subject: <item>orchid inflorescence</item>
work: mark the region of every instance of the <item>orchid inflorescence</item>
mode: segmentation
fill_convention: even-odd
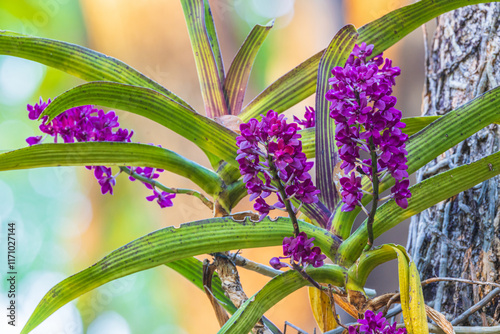
[[[366,175],[372,179],[372,159],[360,159],[360,149],[370,153],[375,150],[377,158],[377,176],[384,177],[389,174],[396,180],[396,184],[391,190],[392,195],[399,206],[405,209],[408,205],[407,198],[412,197],[409,188],[405,143],[408,137],[401,129],[406,125],[401,122],[402,112],[394,107],[397,100],[392,94],[392,88],[395,84],[395,78],[401,72],[399,67],[393,67],[390,59],[384,59],[381,54],[370,59],[374,46],[363,43],[355,46],[344,67],[335,67],[332,71],[333,77],[329,80],[332,87],[326,94],[326,98],[332,103],[330,109],[330,116],[335,122],[335,137],[336,143],[339,148],[339,155],[342,162],[341,166],[346,176],[340,179],[342,190],[343,211],[352,211],[357,205],[361,205],[361,199],[363,195],[361,188],[361,174]]]
[[[296,122],[287,123],[286,117],[270,110],[266,116],[262,115],[262,122],[254,119],[240,125],[241,136],[237,137],[238,153],[237,160],[251,200],[256,199],[254,207],[261,215],[261,220],[272,210],[278,208],[293,208],[289,214],[295,218],[296,210],[292,207],[290,199],[294,198],[301,203],[314,203],[318,201],[317,195],[319,192],[314,185],[309,172],[313,166],[313,162],[309,162],[302,150],[301,135],[297,133],[299,126]],[[306,233],[295,230],[295,237],[288,237],[283,240],[283,249],[284,257],[270,259],[270,264],[277,269],[287,266],[279,260],[289,258],[292,263],[296,262],[300,265],[310,264],[316,267],[322,266],[326,256],[322,254],[319,247],[313,247],[314,238],[308,239]],[[314,125],[314,112],[312,108],[307,110],[306,119],[302,125],[305,127]],[[272,193],[276,193],[279,201],[270,206],[265,199]]]
[[[252,119],[248,122],[240,125],[241,136],[236,138],[239,149],[237,159],[243,179],[251,200],[257,199],[253,208],[261,214],[261,219],[267,215],[273,209],[286,207],[284,201],[294,198],[303,203],[313,203],[318,201],[317,195],[319,192],[313,184],[309,173],[314,163],[307,161],[306,155],[302,151],[302,142],[298,139],[302,136],[297,133],[298,124],[294,122],[288,123],[286,117],[270,110],[260,123],[257,119]],[[279,201],[270,206],[265,199],[272,193],[276,193]],[[283,198],[278,186],[273,185],[273,181],[282,183],[286,197]]]
[[[42,123],[38,128],[45,134],[53,137],[56,144],[59,136],[64,143],[85,142],[130,142],[133,132],[127,129],[119,128],[118,117],[114,111],[105,112],[90,105],[83,105],[85,106],[76,107],[69,109],[55,117],[52,121],[48,122],[48,116],[42,116]],[[101,188],[102,195],[108,193],[113,194],[113,188],[116,183],[116,178],[121,171],[114,176],[110,167],[100,166],[86,166],[87,169],[94,170],[94,174]],[[152,201],[156,199],[158,204],[163,208],[173,206],[171,199],[175,197],[175,193],[169,193],[164,191],[160,192],[153,186],[149,183],[143,182],[147,188],[153,190],[153,195],[146,197],[148,201]],[[130,174],[129,179],[135,181],[134,175],[138,175],[151,180],[157,179],[163,170],[149,167],[125,167]],[[27,105],[30,120],[37,120],[45,109],[51,102],[50,98],[46,103],[40,98],[40,102],[34,105]],[[30,146],[41,143],[44,139],[44,136],[35,136],[25,139]]]

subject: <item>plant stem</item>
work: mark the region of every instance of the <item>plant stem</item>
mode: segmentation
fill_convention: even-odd
[[[249,260],[238,254],[233,254],[229,253],[228,256],[236,265],[248,270],[250,270],[269,277],[274,277],[283,273],[282,271],[274,269],[274,268]]]
[[[304,269],[304,268],[292,261],[292,263],[291,263],[294,270],[298,271],[303,277],[305,279],[310,282],[313,286],[322,291],[323,289],[319,284],[319,283],[315,281],[312,277],[308,275]]]
[[[273,178],[276,182],[278,187],[279,194],[283,202],[291,220],[293,225],[294,233],[294,237],[298,236],[300,232],[297,220],[296,215],[289,200],[286,195],[286,193],[280,178],[279,179],[278,173],[272,159],[271,154],[268,157],[268,162]]]
[[[120,170],[140,181],[151,185],[156,188],[158,188],[168,193],[185,194],[191,195],[200,199],[203,203],[205,205],[211,210],[213,210],[213,202],[212,202],[202,194],[199,192],[191,189],[175,188],[169,188],[157,181],[143,176],[128,168],[124,166],[120,166]]]
[[[364,251],[370,250],[373,244],[373,224],[378,204],[379,190],[379,183],[377,171],[377,155],[375,147],[372,136],[370,136],[369,143],[371,156],[372,178],[373,198],[372,203],[372,207],[368,219],[367,223],[367,227],[368,241]]]

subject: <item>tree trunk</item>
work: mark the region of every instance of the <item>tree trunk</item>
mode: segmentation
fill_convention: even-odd
[[[410,227],[408,248],[416,263],[423,279],[434,277],[455,277],[500,283],[500,242],[499,177],[495,177],[435,206],[413,217]],[[500,4],[469,6],[438,17],[436,30],[426,53],[426,79],[423,98],[423,115],[443,115],[490,89],[496,87],[500,81]],[[498,125],[490,125],[431,162],[417,173],[417,182],[454,167],[472,162],[499,150],[500,131]],[[424,291],[425,301],[446,315],[449,320],[454,319],[489,293],[493,288],[486,286],[441,282],[425,286]],[[489,304],[467,318],[461,325],[485,326],[500,322],[500,299],[497,295]]]

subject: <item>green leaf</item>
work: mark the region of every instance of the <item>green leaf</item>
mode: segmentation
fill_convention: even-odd
[[[294,270],[290,270],[271,279],[264,287],[245,302],[220,330],[218,334],[228,334],[233,333],[237,334],[249,332],[266,311],[291,293],[303,287],[307,286],[309,282],[303,278],[301,274]],[[338,286],[343,286],[344,282],[344,269],[336,265],[329,265],[327,264],[319,268],[313,268],[307,267],[306,272],[316,281],[322,283],[329,283]]]
[[[443,116],[424,116],[420,117],[414,117],[404,118],[400,121],[406,124],[406,126],[403,130],[403,132],[410,136],[422,130],[433,122],[442,117]],[[499,124],[500,124],[500,115],[499,118],[492,123]]]
[[[372,250],[362,253],[358,260],[349,268],[348,273],[348,279],[357,282],[357,285],[364,286],[370,274],[375,268],[384,263],[396,258],[396,254],[393,249],[393,245],[389,244],[385,244],[374,248]]]
[[[212,195],[217,194],[221,191],[221,180],[216,173],[170,150],[150,145],[131,143],[99,142],[87,142],[83,143],[49,144],[36,145],[0,154],[0,171],[33,168],[61,166],[86,166],[90,165],[99,166],[136,166],[160,168],[182,176],[188,178],[208,193]]]
[[[464,165],[434,176],[419,183],[410,188],[412,196],[408,201],[408,209],[401,209],[393,200],[388,201],[378,208],[373,225],[373,232],[375,238],[387,231],[406,219],[440,202],[472,187],[477,184],[496,176],[500,173],[500,152],[493,154],[468,165]],[[337,259],[341,263],[353,263],[360,255],[367,241],[366,219],[357,230],[348,238],[342,243],[338,250]]]
[[[308,218],[312,220],[315,225],[325,228],[327,227],[331,220],[331,213],[322,202],[318,201],[317,203],[302,203],[296,200],[292,200],[293,204],[297,207],[301,205],[300,211],[304,213]],[[338,246],[343,241],[336,237],[336,245]]]
[[[454,10],[458,8],[481,3],[498,2],[499,0],[490,1],[484,0],[422,0],[410,5],[400,8],[389,13],[380,18],[365,25],[358,29],[360,36],[358,41],[376,45],[371,55],[375,56],[383,52],[407,35],[425,23],[444,13]]]
[[[205,11],[204,0],[181,0],[193,51],[194,56],[199,79],[207,117],[211,118],[223,115],[227,115],[228,111],[222,87],[224,77],[220,77],[216,59],[211,46],[211,42],[208,35],[205,20]]]
[[[90,267],[60,282],[47,293],[39,304],[23,329],[22,333],[28,333],[58,309],[67,303],[83,294],[115,279],[171,262],[201,254],[239,249],[272,246],[280,245],[284,237],[293,235],[293,228],[289,218],[280,218],[274,221],[267,218],[260,222],[255,222],[248,220],[237,222],[228,217],[208,219],[183,224],[178,228],[170,227],[158,230],[140,238],[114,251]],[[333,257],[331,246],[332,235],[324,230],[303,222],[299,222],[300,230],[305,232],[309,236],[315,238],[314,244],[320,247],[327,256]]]
[[[81,46],[60,41],[37,37],[33,37],[13,32],[5,31],[0,31],[0,54],[18,57],[31,60],[45,65],[50,66],[87,81],[109,81],[116,82],[149,88],[157,91],[165,95],[188,109],[193,110],[191,106],[161,85],[121,61],[109,56]]]
[[[426,22],[444,13],[464,6],[482,3],[493,2],[486,0],[423,0],[396,10],[358,29],[359,34],[358,43],[364,42],[375,45],[373,56],[384,51],[408,34]],[[259,118],[259,115],[264,113],[271,109],[279,113],[286,110],[314,93],[316,88],[317,74],[317,69],[324,50],[314,55],[281,77],[263,91],[246,106],[240,116],[245,123],[252,118]]]
[[[214,56],[215,61],[217,68],[218,74],[221,82],[224,82],[224,76],[225,76],[223,60],[222,57],[219,43],[215,25],[210,5],[208,0],[204,0],[205,15],[204,20],[205,18],[205,26],[211,49]]]
[[[410,136],[420,131],[433,122],[441,117],[442,116],[424,116],[420,117],[414,117],[404,118],[400,121],[402,122],[406,125],[404,129],[402,129],[404,133]]]
[[[203,282],[203,263],[199,260],[193,257],[187,258],[171,262],[166,264],[166,266],[176,271],[201,290],[204,291]],[[212,280],[212,293],[218,300],[221,304],[229,313],[233,314],[237,309],[229,298],[224,294],[224,290],[222,288],[221,281],[217,273],[214,273],[214,276]]]
[[[48,115],[50,120],[66,110],[78,106],[92,104],[125,110],[148,118],[170,129],[196,144],[201,148],[214,154],[234,165],[239,166],[235,159],[237,148],[235,142],[237,134],[208,118],[196,113],[173,101],[164,95],[153,90],[145,88],[108,82],[91,82],[76,87],[58,96],[44,111],[43,115]]]
[[[404,247],[399,245],[391,244],[385,244],[363,253],[356,262],[349,268],[346,288],[351,281],[355,282],[360,286],[364,286],[369,275],[377,266],[396,258],[398,259],[398,278],[400,290],[400,297],[405,323],[408,333],[412,333],[411,313],[410,308],[411,292],[409,278],[409,258]]]
[[[251,118],[255,118],[259,119],[261,114],[265,114],[269,109],[281,113],[311,95],[315,92],[317,77],[317,71],[320,59],[324,50],[311,57],[275,81],[250,102],[242,111],[239,116],[243,122],[248,122]]]
[[[398,259],[398,279],[400,291],[400,297],[404,320],[405,325],[408,333],[412,333],[412,327],[410,302],[414,296],[411,296],[413,289],[410,285],[410,274],[409,257],[404,247],[399,245],[391,244],[385,244],[363,253],[356,262],[356,263],[352,265],[348,272],[348,281],[355,281],[359,286],[364,286],[369,275],[373,269],[382,264],[396,258]],[[425,313],[425,306],[424,308],[424,315]]]
[[[267,26],[256,25],[251,31],[240,48],[233,61],[231,64],[227,77],[224,83],[224,87],[229,107],[230,113],[234,115],[240,114],[247,87],[249,76],[255,60],[255,58],[261,46],[275,22],[271,21]]]
[[[332,171],[337,163],[338,157],[334,140],[335,134],[335,126],[334,121],[330,117],[329,102],[324,98],[329,88],[328,81],[331,69],[338,66],[343,67],[351,52],[356,42],[358,35],[356,29],[351,25],[347,25],[340,30],[334,37],[325,51],[319,63],[316,100],[315,106],[316,110],[316,165],[317,187],[320,191],[319,197],[328,209],[333,211],[337,205],[338,199],[336,188],[332,185],[334,184]]]
[[[315,132],[315,128],[306,128],[306,129],[298,131],[299,135],[300,133],[302,137],[300,140],[302,141],[302,150],[306,155],[307,158],[315,158],[316,153]]]
[[[220,80],[223,84],[223,89],[226,81],[225,78],[224,65],[221,52],[217,34],[213,17],[208,0],[204,0],[205,16],[205,22],[207,34],[217,67],[218,73]],[[204,151],[212,167],[217,171],[222,163],[228,166],[226,172],[233,173],[237,173],[240,177],[239,169],[234,166],[223,163],[218,157],[207,151]],[[227,207],[226,210],[230,209],[230,207]],[[227,179],[223,181],[227,183]],[[223,175],[222,172],[218,174]],[[236,178],[234,181],[238,179]]]
[[[481,95],[452,111],[441,117],[425,128],[421,131],[410,137],[406,145],[408,153],[408,173],[412,174],[420,168],[439,155],[488,125],[499,120],[498,106],[500,99],[500,86]],[[353,222],[360,210],[359,207],[350,212],[341,212],[340,208],[336,210],[333,222],[333,225],[336,231],[340,231],[340,236],[345,239],[350,235]],[[380,193],[394,185],[394,179],[390,176],[379,185]],[[371,182],[365,177],[362,182],[364,190],[371,192]],[[368,195],[364,195],[362,202],[364,206],[373,199]]]

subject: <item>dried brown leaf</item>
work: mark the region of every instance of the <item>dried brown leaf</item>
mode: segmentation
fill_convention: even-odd
[[[447,334],[454,334],[455,332],[451,323],[447,320],[443,314],[430,307],[426,305],[425,304],[425,308],[427,316],[431,319]]]

